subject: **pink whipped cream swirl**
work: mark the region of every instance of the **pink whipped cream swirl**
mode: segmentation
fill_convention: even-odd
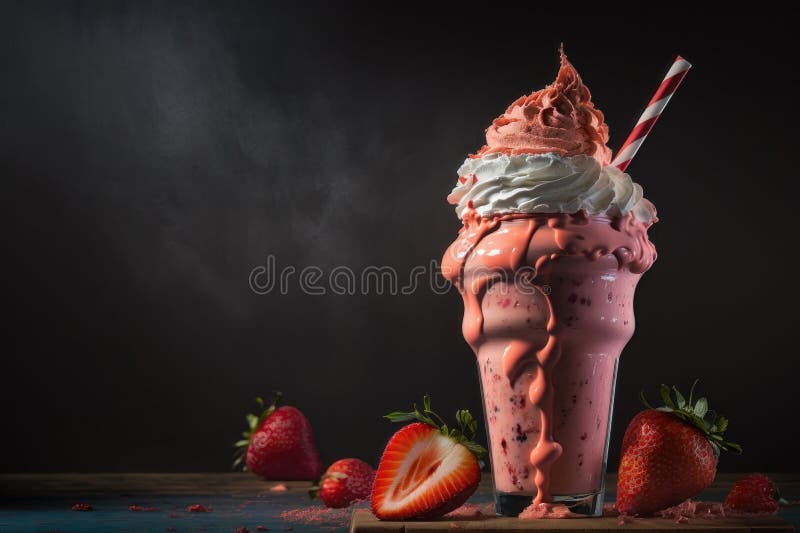
[[[566,157],[582,154],[594,157],[603,165],[607,165],[611,158],[611,151],[606,145],[608,138],[608,128],[604,121],[604,116],[592,103],[590,93],[573,66],[567,59],[562,48],[560,68],[555,82],[543,89],[522,97],[510,105],[504,114],[494,120],[486,132],[486,143],[473,158],[494,153],[502,153],[512,155],[553,153]]]

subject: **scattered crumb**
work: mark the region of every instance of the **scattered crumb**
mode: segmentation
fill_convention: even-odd
[[[83,512],[94,511],[94,509],[92,505],[87,503],[76,503],[78,504],[74,504],[71,508],[72,511],[78,511]]]
[[[195,513],[204,512],[211,512],[212,508],[211,507],[207,507],[201,504],[194,504],[189,506],[185,509],[189,512]]]
[[[571,512],[567,506],[562,504],[542,503],[537,504],[532,504],[522,511],[519,516],[520,519],[557,519],[578,518],[582,518],[583,516]]]
[[[266,527],[262,525],[258,525],[257,527],[256,525],[256,530],[259,531],[269,531],[269,528]]]
[[[134,512],[156,512],[160,511],[160,508],[156,507],[145,507],[134,504],[133,504],[129,506],[129,511]]]
[[[611,503],[605,503],[603,507],[603,517],[616,517],[620,514],[616,508],[615,504]]]
[[[461,527],[456,523],[451,521],[449,525],[451,529],[458,529]]]
[[[169,518],[177,518],[178,516],[178,515],[174,513],[170,513]]]
[[[288,487],[284,484],[278,484],[271,486],[268,491],[275,492],[284,492],[288,491]]]
[[[483,520],[495,516],[495,507],[493,503],[481,504],[471,504],[467,503],[445,515],[445,518],[463,520]]]
[[[293,529],[293,527],[287,526],[282,529],[285,531],[292,531]]]
[[[662,518],[674,520],[675,523],[681,524],[686,523],[693,519],[703,519],[708,520],[721,519],[732,516],[753,518],[769,516],[772,513],[737,513],[730,510],[726,510],[722,504],[718,502],[695,501],[688,499],[680,504],[657,512],[656,511],[655,516]],[[633,522],[636,517],[619,513],[614,504],[604,504],[603,516],[620,516],[619,525]]]
[[[170,527],[166,528],[166,531],[171,532],[175,532],[176,530],[177,529],[173,527]]]
[[[696,518],[705,519],[718,519],[726,517],[726,513],[721,503],[694,501],[689,499],[680,504],[655,513],[662,518],[672,519],[677,523],[684,523]]]
[[[279,518],[285,521],[294,523],[307,525],[311,524],[327,526],[342,527],[348,527],[353,508],[367,508],[367,504],[363,501],[357,503],[350,507],[346,508],[327,508],[323,506],[314,506],[285,510],[280,513]]]
[[[246,527],[242,527],[236,530],[235,529],[235,533],[252,533]]]
[[[464,505],[447,514],[446,517],[451,518],[457,518],[478,520],[488,517],[484,512],[484,506],[475,504],[464,504]]]

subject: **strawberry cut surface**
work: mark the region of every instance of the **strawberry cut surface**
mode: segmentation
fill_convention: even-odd
[[[404,427],[394,435],[387,445],[380,463],[374,484],[371,502],[373,511],[378,518],[385,520],[398,520],[410,518],[432,518],[441,516],[461,506],[476,490],[480,477],[480,469],[477,459],[467,448],[441,433],[438,429],[423,423],[414,423]]]

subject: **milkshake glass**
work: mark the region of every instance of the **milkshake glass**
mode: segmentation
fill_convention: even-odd
[[[562,66],[555,84],[516,102],[487,131],[487,145],[459,169],[459,182],[450,197],[464,223],[457,239],[444,253],[442,273],[458,287],[464,300],[463,335],[476,354],[481,384],[498,514],[514,516],[533,504],[548,510],[561,503],[572,513],[595,516],[602,514],[604,481],[618,360],[634,329],[633,298],[637,283],[656,258],[646,232],[655,219],[655,210],[629,176],[608,165],[607,129],[575,70],[562,54]]]

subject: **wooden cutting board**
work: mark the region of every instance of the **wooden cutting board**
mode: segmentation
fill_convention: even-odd
[[[793,533],[794,529],[792,525],[777,517],[762,518],[694,519],[679,524],[670,519],[636,519],[621,525],[617,517],[586,518],[578,519],[520,520],[516,518],[494,517],[481,520],[445,519],[434,521],[404,521],[391,522],[378,520],[370,511],[360,510],[354,512],[349,533],[392,533],[439,532],[456,533],[521,531],[554,532],[574,532],[587,533],[633,531],[662,532],[689,531],[696,533],[702,532],[725,533]]]

